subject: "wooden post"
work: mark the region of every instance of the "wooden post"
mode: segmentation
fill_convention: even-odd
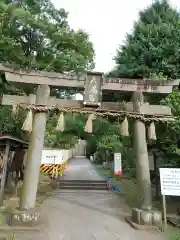
[[[39,176],[41,161],[41,157],[43,148],[44,140],[44,136],[46,124],[46,120],[47,114],[44,112],[36,112],[34,115],[33,123],[33,127],[30,139],[30,142],[28,150],[26,166],[25,167],[24,181],[23,184],[22,193],[20,201],[20,209],[22,210],[26,209],[26,210],[34,208],[36,203],[36,196],[38,184]],[[36,105],[42,105],[40,106],[46,105],[49,98],[50,93],[50,89],[48,85],[39,85],[37,90],[36,99]]]
[[[4,195],[4,191],[6,179],[7,169],[9,154],[10,148],[10,144],[8,140],[6,143],[5,154],[4,152],[3,163],[3,169],[1,177],[0,192],[0,206],[2,206],[3,202]]]
[[[139,192],[138,192],[140,203],[140,208],[144,210],[151,210],[152,208],[152,203],[151,184],[149,167],[148,154],[146,136],[146,132],[145,123],[138,119],[134,120],[133,127],[133,137],[134,151],[136,159],[136,175],[138,182],[139,186],[138,188]],[[134,92],[133,95],[133,111],[135,112],[139,112],[140,106],[143,102],[143,94],[140,92]]]
[[[167,227],[167,214],[166,201],[166,196],[164,195],[162,195],[163,210],[163,215],[164,225],[164,229],[162,230],[166,231]]]

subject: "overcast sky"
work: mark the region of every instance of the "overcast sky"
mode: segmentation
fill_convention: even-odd
[[[77,29],[81,28],[88,32],[90,36],[90,40],[93,42],[96,55],[96,60],[95,58],[96,65],[95,70],[102,72],[107,72],[112,69],[115,65],[112,59],[116,54],[116,50],[120,44],[122,44],[125,38],[125,34],[131,31],[134,21],[136,21],[138,17],[138,12],[147,6],[152,3],[152,0],[52,0],[57,8],[65,8],[65,10],[69,12],[69,22],[72,28]],[[180,0],[169,0],[173,7],[180,9]]]

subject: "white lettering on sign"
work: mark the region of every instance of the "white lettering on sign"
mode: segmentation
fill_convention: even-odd
[[[90,84],[94,84],[91,88],[89,92],[89,99],[91,102],[95,102],[97,93],[98,93],[97,86],[96,77],[93,77],[90,82]]]
[[[162,195],[173,196],[180,196],[180,168],[160,168],[160,175],[161,193]]]
[[[122,173],[122,164],[121,153],[114,153],[114,174],[117,175],[121,175]]]

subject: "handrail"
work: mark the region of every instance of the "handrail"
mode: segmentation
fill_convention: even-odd
[[[100,168],[96,168],[96,169],[103,178],[107,181],[108,187],[110,189],[118,193],[120,193],[120,188],[115,184],[113,182],[110,178],[109,180],[109,177],[104,174],[101,170]]]

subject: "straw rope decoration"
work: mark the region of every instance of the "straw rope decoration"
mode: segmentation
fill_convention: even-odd
[[[129,136],[129,125],[126,115],[125,118],[121,124],[120,125],[120,130],[119,128],[120,132],[120,135],[128,137],[126,136]]]
[[[157,140],[156,133],[155,125],[154,122],[151,122],[151,123],[148,129],[148,138],[151,140]]]
[[[33,114],[31,109],[30,109],[23,124],[22,129],[24,131],[31,133],[32,131],[33,118]]]
[[[104,116],[120,118],[122,119],[126,117],[129,118],[134,119],[138,119],[144,122],[166,122],[175,120],[175,118],[174,116],[158,115],[154,116],[152,115],[148,115],[140,114],[135,112],[119,111],[112,110],[106,109],[102,109],[84,108],[80,108],[62,107],[64,108],[38,106],[32,105],[21,105],[19,106],[25,109],[30,110],[37,112],[44,112],[53,111],[57,112],[57,111],[65,113],[77,113],[84,114],[88,115],[93,114],[96,116],[102,117],[106,117]]]
[[[15,116],[18,110],[18,106],[17,105],[13,105],[12,108],[12,115]]]
[[[89,115],[85,126],[84,129],[84,131],[88,133],[92,133],[93,131],[93,120],[97,119],[96,118],[94,113],[93,113]]]

